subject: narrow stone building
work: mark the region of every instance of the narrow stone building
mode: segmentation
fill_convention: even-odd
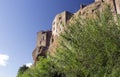
[[[50,43],[51,36],[52,32],[50,31],[41,31],[37,33],[37,40],[36,47],[33,52],[32,54],[33,58],[33,59],[35,62],[38,61],[38,57],[41,56],[46,56],[46,53],[49,47]]]
[[[57,40],[61,33],[62,32],[63,32],[65,28],[67,23],[73,15],[73,14],[67,11],[64,11],[64,12],[57,14],[54,19],[52,23],[52,37],[51,38],[49,50],[48,50],[50,54],[54,53],[54,52],[58,45],[58,40]]]

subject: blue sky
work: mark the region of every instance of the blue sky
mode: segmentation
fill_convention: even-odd
[[[51,25],[55,15],[65,10],[69,11],[73,13],[80,9],[79,8],[80,4],[88,4],[93,2],[95,0],[0,0],[0,77],[16,77],[17,72],[20,66],[27,63],[33,63],[32,54],[33,49],[35,48],[36,42],[36,35],[38,31],[43,30],[47,30],[51,29]]]

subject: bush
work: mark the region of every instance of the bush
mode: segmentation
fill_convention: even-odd
[[[19,68],[18,72],[17,77],[21,77],[21,76],[25,71],[29,69],[26,65],[23,65],[23,66]]]

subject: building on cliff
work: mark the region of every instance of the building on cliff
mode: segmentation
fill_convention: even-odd
[[[81,7],[77,12],[73,14],[67,11],[65,11],[61,13],[56,15],[52,23],[52,31],[42,31],[37,33],[37,42],[36,47],[33,52],[32,55],[33,55],[33,59],[35,62],[38,61],[38,56],[45,56],[47,50],[48,51],[50,52],[48,53],[52,53],[56,52],[54,51],[57,47],[57,39],[61,32],[63,32],[66,25],[68,23],[72,20],[72,18],[81,16],[84,17],[88,16],[89,17],[94,17],[94,16],[98,10],[99,11],[102,12],[104,8],[104,7],[106,4],[110,5],[111,12],[114,14],[120,14],[120,0],[95,0],[95,2],[86,6],[85,5],[81,5]]]
[[[32,54],[33,58],[33,59],[35,62],[38,61],[38,57],[41,56],[46,56],[46,53],[48,49],[50,44],[50,40],[52,33],[51,31],[41,31],[37,33],[37,39],[36,46]]]

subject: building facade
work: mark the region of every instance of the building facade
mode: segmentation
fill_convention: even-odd
[[[40,46],[49,47],[50,41],[49,41],[51,37],[52,32],[50,31],[41,31],[37,33],[37,40],[36,47],[42,47]]]
[[[37,33],[37,41],[36,46],[32,54],[34,62],[35,61],[37,61],[39,56],[46,56],[46,51],[48,50],[50,43],[50,41],[52,33],[51,31],[41,31]]]
[[[95,2],[101,1],[102,2],[106,2],[104,3],[110,4],[112,11],[113,12],[117,12],[115,13],[120,14],[120,0],[95,0]]]
[[[36,46],[32,54],[33,55],[33,59],[35,62],[38,61],[38,57],[41,56],[46,56],[46,51],[47,53],[48,49],[51,54],[53,52],[54,54],[54,51],[57,47],[58,44],[56,36],[57,37],[59,36],[61,32],[63,32],[65,28],[67,23],[71,21],[73,17],[74,18],[80,16],[84,18],[85,16],[85,19],[88,15],[88,17],[92,17],[93,18],[97,11],[103,12],[103,11],[105,4],[109,4],[110,6],[111,12],[114,14],[120,14],[120,0],[95,0],[95,2],[89,5],[83,5],[79,6],[81,7],[77,12],[73,14],[67,11],[65,11],[61,13],[56,15],[52,23],[52,31],[41,31],[37,33],[37,39]]]
[[[65,11],[61,13],[56,15],[52,23],[52,36],[54,37],[55,36],[59,36],[61,32],[63,32],[64,27],[69,19],[71,18],[73,14],[67,11]]]

